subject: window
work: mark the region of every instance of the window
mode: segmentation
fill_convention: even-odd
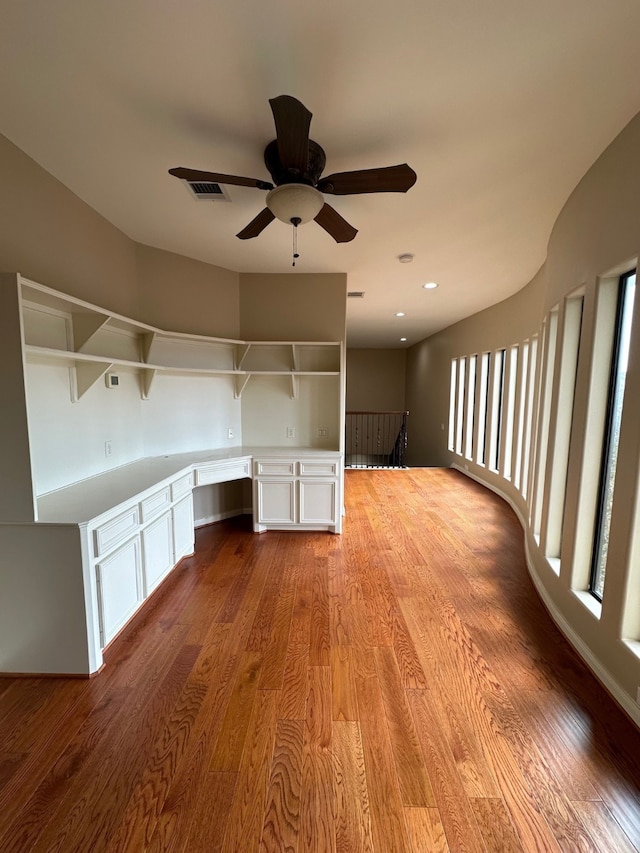
[[[510,348],[506,383],[507,391],[504,431],[504,452],[502,474],[506,479],[511,480],[514,431],[514,419],[516,396],[517,377],[519,348],[517,345]]]
[[[490,379],[489,364],[491,355],[487,352],[482,354],[480,366],[479,384],[478,415],[479,434],[478,435],[476,460],[478,464],[484,465],[486,461],[488,430]]]
[[[463,432],[465,391],[466,365],[466,358],[461,358],[458,362],[457,404],[456,413],[456,428],[455,451],[457,454],[462,455],[463,447]]]
[[[489,466],[492,471],[498,471],[502,434],[502,415],[504,388],[504,380],[506,353],[506,349],[500,349],[493,354],[492,384],[491,421]]]
[[[522,495],[526,500],[528,493],[528,483],[531,454],[532,428],[534,415],[535,391],[535,382],[537,362],[538,338],[534,336],[531,342],[530,348],[525,417],[524,444],[524,449],[522,463],[521,490]]]
[[[541,403],[538,439],[536,449],[536,461],[535,498],[533,502],[533,531],[535,537],[540,538],[543,502],[545,488],[547,455],[550,421],[551,400],[554,377],[557,336],[558,309],[554,308],[549,316],[545,337],[545,362],[542,374]]]
[[[478,356],[474,355],[469,358],[466,400],[465,437],[465,454],[466,458],[471,460],[473,457],[473,439],[475,431],[475,401],[476,379],[477,357]]]
[[[543,541],[546,557],[560,561],[564,520],[569,454],[573,416],[575,391],[584,299],[582,293],[577,293],[565,299],[561,338],[559,346],[560,361],[555,404],[555,417],[550,462],[551,468],[546,470],[549,483],[548,503],[543,513]],[[561,566],[558,561],[554,566],[558,572]]]
[[[450,451],[454,451],[455,445],[455,415],[456,393],[457,367],[457,359],[453,359],[451,363],[450,392],[449,411],[448,434],[448,448]]]
[[[590,591],[598,600],[602,600],[605,581],[610,525],[614,491],[618,447],[631,332],[632,311],[635,293],[636,273],[632,271],[623,275],[620,279],[609,383],[609,390],[597,502],[596,522],[591,570]]]
[[[522,356],[520,368],[518,387],[517,421],[514,478],[514,484],[516,488],[520,489],[521,479],[521,472],[523,453],[523,447],[525,424],[525,408],[528,374],[529,352],[529,343],[525,342],[522,347]]]

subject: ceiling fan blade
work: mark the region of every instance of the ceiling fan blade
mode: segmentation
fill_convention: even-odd
[[[259,235],[275,218],[274,214],[267,208],[264,208],[249,224],[236,235],[239,239],[248,239],[253,238]]]
[[[316,222],[339,243],[353,240],[358,231],[351,225],[331,206],[326,203],[325,204],[315,218]]]
[[[169,174],[182,179],[194,182],[213,182],[217,183],[259,188],[265,190],[270,190],[274,188],[272,183],[258,179],[244,177],[191,169],[182,167],[177,167],[169,170]]]
[[[400,165],[356,171],[338,173],[324,177],[318,182],[317,188],[324,193],[340,195],[382,192],[407,192],[414,184],[417,178],[416,173],[406,163]]]
[[[309,152],[309,131],[312,114],[301,102],[291,96],[283,95],[269,100],[275,123],[279,158],[283,167],[291,174],[303,174],[308,170]]]

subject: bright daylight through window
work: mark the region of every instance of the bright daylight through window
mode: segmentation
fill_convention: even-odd
[[[595,597],[602,601],[605,581],[611,518],[622,411],[630,342],[632,313],[635,292],[636,272],[632,271],[622,276],[620,280],[616,327],[612,355],[606,430],[602,458],[592,565],[590,590]]]

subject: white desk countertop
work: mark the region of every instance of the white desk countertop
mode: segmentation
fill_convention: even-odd
[[[254,457],[339,458],[340,451],[313,448],[257,447],[237,447],[226,448],[144,458],[121,466],[38,497],[38,522],[60,524],[85,524],[114,509],[162,486],[165,481],[173,480],[182,473],[187,474],[196,466],[210,463],[250,459]]]

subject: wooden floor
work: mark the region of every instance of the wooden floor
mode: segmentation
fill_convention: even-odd
[[[521,529],[506,504],[453,470],[348,471],[344,535],[289,533],[252,534],[244,520],[212,526],[199,531],[196,557],[187,559],[153,599],[141,619],[111,646],[103,674],[92,680],[0,678],[0,849],[2,853],[132,851],[327,853],[417,851],[591,851],[621,853],[640,850],[640,735],[593,679],[554,628],[531,586],[524,566]]]

